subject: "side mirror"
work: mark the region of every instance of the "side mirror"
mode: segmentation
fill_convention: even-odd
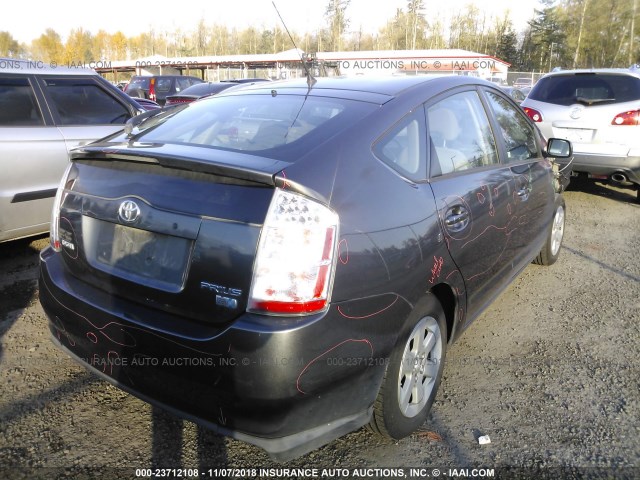
[[[572,156],[572,148],[571,144],[568,140],[557,138],[552,138],[548,140],[546,152],[546,156],[550,157],[559,158],[568,158]]]

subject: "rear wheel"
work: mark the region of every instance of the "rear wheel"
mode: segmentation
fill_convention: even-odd
[[[565,201],[561,195],[556,195],[554,217],[548,233],[547,239],[542,249],[538,255],[534,260],[534,263],[547,266],[556,262],[559,256],[564,235],[565,217]]]
[[[398,439],[408,436],[425,422],[436,395],[441,380],[446,350],[447,334],[445,317],[441,305],[432,295],[427,302],[427,308],[423,309],[424,314],[412,325],[410,330],[395,347],[386,370],[384,380],[374,405],[374,411],[369,427],[374,432],[393,439]]]

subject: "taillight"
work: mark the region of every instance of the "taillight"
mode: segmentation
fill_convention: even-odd
[[[158,100],[156,99],[155,86],[155,78],[151,78],[150,80],[149,95],[149,99],[154,101]]]
[[[542,114],[538,111],[534,109],[527,107],[523,107],[524,110],[527,115],[535,122],[542,122],[543,120]]]
[[[59,225],[60,219],[60,210],[64,195],[67,179],[72,166],[71,162],[67,167],[62,177],[56,193],[52,210],[50,230],[50,242],[51,246],[56,252],[60,252],[62,248],[60,237]]]
[[[167,98],[165,105],[170,105],[181,104],[190,103],[196,99],[192,98],[186,98],[182,97],[184,98]]]
[[[248,306],[249,310],[257,313],[295,315],[315,313],[323,310],[328,306],[334,263],[338,225],[338,215],[322,204],[298,194],[276,189],[267,214],[258,246]]]
[[[640,110],[636,110],[634,111],[628,111],[620,113],[613,118],[611,125],[624,125],[635,126],[640,125]]]

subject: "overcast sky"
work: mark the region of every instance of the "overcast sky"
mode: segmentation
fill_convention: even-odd
[[[7,1],[2,3],[0,19],[0,31],[8,31],[17,41],[29,43],[40,35],[48,28],[53,28],[65,40],[71,29],[81,27],[95,34],[101,29],[113,34],[119,30],[129,37],[153,29],[157,32],[180,30],[187,32],[193,30],[202,17],[208,25],[215,23],[241,28],[249,26],[272,28],[279,20],[270,0],[189,0],[181,2],[166,2],[162,0],[144,0],[132,2],[125,0],[90,1],[86,0],[30,0],[29,2]],[[538,4],[538,0],[525,0],[518,2],[502,0],[424,0],[426,18],[439,16],[446,20],[454,12],[460,11],[469,3],[474,3],[490,15],[502,15],[506,9],[511,9],[511,18],[519,31],[533,15],[533,10]],[[406,8],[407,0],[352,0],[346,14],[350,20],[350,29],[374,33],[393,17],[397,8]],[[290,31],[301,33],[314,31],[325,26],[324,14],[328,0],[275,0],[276,4]],[[28,13],[24,10],[28,4]]]

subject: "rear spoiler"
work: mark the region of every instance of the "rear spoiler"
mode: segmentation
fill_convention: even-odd
[[[117,161],[156,164],[167,168],[187,170],[200,173],[210,174],[263,184],[269,186],[275,186],[275,175],[291,165],[291,163],[258,156],[203,147],[184,145],[137,143],[129,144],[125,143],[114,146],[95,145],[78,147],[70,152],[70,159],[74,161],[88,160]]]

